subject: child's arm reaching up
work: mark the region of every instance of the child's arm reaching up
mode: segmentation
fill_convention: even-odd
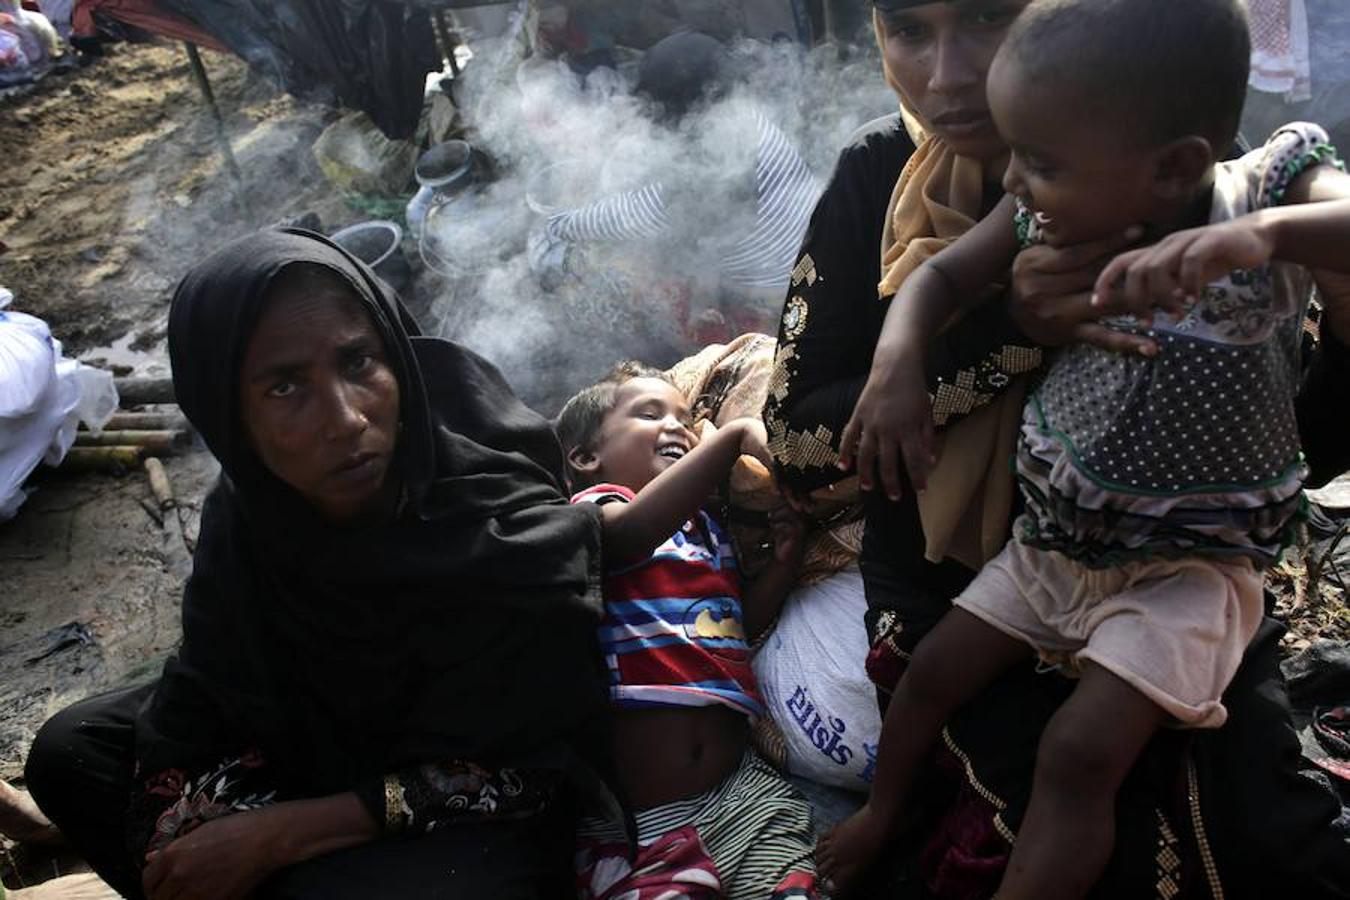
[[[902,490],[896,450],[898,444],[913,487],[923,490],[928,472],[936,462],[931,406],[923,370],[927,344],[959,308],[1008,271],[1018,249],[1014,226],[1015,201],[1009,194],[984,219],[954,243],[923,264],[907,278],[891,302],[874,353],[871,372],[841,440],[841,468],[851,468],[856,461],[860,487],[869,491],[874,485],[874,469],[879,469],[881,483],[888,497],[898,500]]]
[[[742,453],[754,456],[767,466],[772,464],[768,451],[766,428],[759,419],[746,417],[728,423],[663,471],[639,491],[631,503],[613,503],[602,506],[602,540],[610,564],[623,564],[649,555],[700,509]]]
[[[1104,268],[1096,284],[1094,301],[1106,315],[1125,305],[1140,305],[1154,300],[1184,298],[1193,302],[1201,295],[1206,285],[1235,269],[1253,269],[1274,261],[1292,263],[1331,275],[1350,274],[1350,175],[1327,164],[1308,168],[1291,183],[1282,206],[1263,209],[1229,221],[1176,232],[1151,246],[1122,254]],[[1350,297],[1342,290],[1324,291],[1328,315],[1332,321],[1350,325]]]

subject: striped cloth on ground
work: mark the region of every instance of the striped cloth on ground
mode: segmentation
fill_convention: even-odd
[[[752,752],[746,754],[738,770],[711,791],[635,813],[638,845],[649,847],[666,835],[692,826],[713,864],[726,900],[780,900],[824,897],[816,883],[813,853],[815,840],[810,803],[771,766]],[[589,818],[580,824],[578,858],[593,866],[598,865],[593,849],[621,840],[616,824]]]

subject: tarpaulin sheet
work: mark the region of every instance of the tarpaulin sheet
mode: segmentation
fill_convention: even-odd
[[[223,44],[190,21],[167,11],[151,0],[77,0],[72,13],[72,29],[75,36],[91,38],[96,36],[97,28],[93,14],[97,13],[157,35],[185,41],[222,52],[230,52]]]
[[[157,8],[159,15],[188,22],[212,38],[186,38],[205,45],[227,48],[298,96],[336,103],[366,112],[388,138],[406,138],[415,131],[422,111],[426,74],[441,67],[428,12],[399,3],[380,0],[156,0],[81,0],[83,6],[118,8],[109,14],[159,33],[183,35],[123,17],[121,7]]]

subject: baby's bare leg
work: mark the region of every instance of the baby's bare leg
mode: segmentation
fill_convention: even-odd
[[[818,867],[837,895],[844,895],[902,823],[913,779],[951,713],[1012,665],[1031,656],[1030,648],[958,607],[949,612],[920,643],[887,708],[877,752],[877,762],[869,799],[863,808],[820,839],[816,850]]]
[[[1168,719],[1164,711],[1116,675],[1096,665],[1088,664],[1077,687],[1051,720],[1040,741],[1031,801],[996,900],[1078,900],[1093,887],[1108,861],[1114,845],[1115,797],[1121,782],[1132,767],[1150,738]]]

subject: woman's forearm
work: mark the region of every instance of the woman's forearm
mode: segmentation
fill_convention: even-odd
[[[356,794],[350,792],[326,797],[282,802],[258,810],[259,822],[272,836],[272,869],[279,869],[330,853],[372,841],[381,835],[381,824],[376,822]]]

